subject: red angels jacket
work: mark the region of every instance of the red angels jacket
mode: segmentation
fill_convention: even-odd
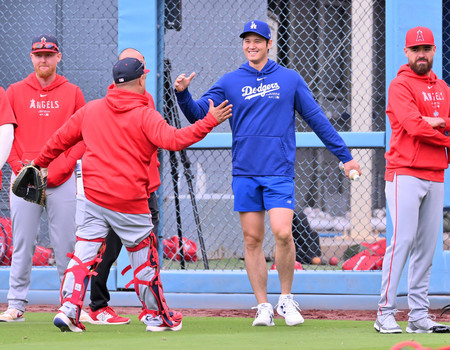
[[[25,163],[28,163],[36,157],[42,147],[56,130],[60,127],[81,107],[85,104],[84,97],[79,87],[69,82],[65,77],[57,75],[55,80],[47,87],[42,88],[35,74],[31,73],[27,78],[11,85],[6,91],[18,125],[15,129],[14,140],[8,162],[16,175]],[[73,173],[77,160],[81,158],[85,149],[84,143],[80,143],[62,154],[51,165],[48,170],[47,187],[56,187],[68,180]]]
[[[148,185],[149,181],[148,170],[149,164],[158,147],[174,151],[182,149],[204,138],[218,123],[210,112],[203,120],[184,128],[177,129],[169,125],[157,111],[149,107],[149,99],[143,94],[139,94],[110,85],[105,98],[92,101],[78,111],[53,135],[34,160],[35,164],[45,167],[62,152],[83,139],[86,147],[82,165],[84,187],[86,198],[98,205],[111,210],[131,214],[149,213],[148,200]]]
[[[396,77],[392,81],[389,87],[387,113],[392,131],[389,145],[390,149],[386,152],[385,157],[387,161],[385,176],[385,180],[393,181],[394,175],[409,175],[431,181],[444,182],[444,171],[448,166],[448,160],[446,147],[450,147],[450,137],[446,136],[450,128],[450,90],[445,82],[437,77],[431,70],[431,76],[420,76],[413,72],[409,66],[406,64],[401,66]],[[446,127],[433,129],[421,116],[443,118],[446,122]]]

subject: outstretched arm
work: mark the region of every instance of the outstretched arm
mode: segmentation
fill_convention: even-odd
[[[324,144],[328,150],[332,153],[341,161],[345,164],[351,161],[353,158],[344,141],[332,125],[321,108],[315,100],[311,92],[299,74],[297,77],[298,81],[297,88],[295,92],[295,108],[309,126]],[[346,174],[348,177],[348,171],[352,169],[345,168]],[[355,170],[359,170],[356,167]]]
[[[174,86],[176,91],[179,92],[181,92],[187,89],[190,84],[196,73],[194,72],[192,73],[191,73],[189,77],[186,78],[186,76],[184,73],[179,75],[176,79],[175,82]]]
[[[12,145],[14,138],[14,128],[13,124],[4,124],[0,126],[0,169],[2,168],[6,161],[10,153]]]
[[[194,123],[198,120],[202,119],[207,113],[204,108],[200,108],[198,102],[194,101],[188,89],[188,85],[189,86],[196,73],[192,72],[187,78],[185,73],[179,75],[176,79],[174,85],[175,90],[178,103],[183,113],[186,117],[190,123]]]
[[[157,147],[172,151],[177,151],[185,148],[201,140],[216,126],[231,117],[232,113],[232,105],[228,105],[228,100],[224,101],[216,107],[214,107],[212,100],[209,100],[209,111],[206,116],[206,117],[184,128],[178,129],[168,124],[157,111],[150,111],[153,115],[150,117],[144,118],[144,127],[148,132],[148,137],[150,142]]]
[[[216,106],[226,99],[226,97],[220,84],[220,80],[213,85],[200,99],[196,100],[193,99],[189,91],[188,87],[195,75],[195,72],[189,75],[187,78],[185,74],[178,75],[174,85],[176,98],[180,108],[190,123],[194,123],[206,116],[209,110],[209,100],[211,99]]]
[[[79,110],[58,129],[41,149],[39,154],[33,161],[34,164],[43,168],[47,168],[49,164],[63,152],[83,140],[81,131],[81,127],[84,116],[84,108]]]

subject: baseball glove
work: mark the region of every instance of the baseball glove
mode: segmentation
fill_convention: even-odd
[[[45,195],[47,180],[46,182],[46,177],[43,177],[39,168],[32,165],[25,165],[21,170],[14,181],[12,185],[12,192],[19,197],[23,198],[27,201],[38,204],[44,207],[45,203]]]

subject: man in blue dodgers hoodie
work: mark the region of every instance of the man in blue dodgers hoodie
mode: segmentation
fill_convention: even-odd
[[[361,175],[359,164],[352,157],[343,140],[334,129],[314,99],[304,80],[297,72],[283,67],[268,58],[268,52],[272,45],[270,29],[265,22],[254,20],[245,24],[244,30],[240,36],[243,40],[243,50],[248,60],[238,69],[223,76],[198,100],[194,101],[187,88],[195,74],[178,76],[175,82],[176,95],[181,109],[191,123],[206,116],[209,108],[208,99],[212,99],[215,105],[226,99],[233,105],[233,116],[229,119],[233,136],[232,149],[232,169],[233,181],[232,186],[235,199],[234,210],[239,212],[245,244],[245,263],[248,276],[258,303],[256,316],[252,326],[273,326],[273,308],[267,298],[267,268],[263,251],[265,210],[268,210],[272,231],[276,242],[275,261],[281,285],[281,293],[277,306],[277,312],[285,318],[286,324],[291,326],[303,323],[304,319],[299,312],[300,308],[291,293],[294,272],[295,256],[295,248],[292,233],[292,224],[295,198],[294,171],[296,146],[295,137],[295,111],[297,111],[332,153],[343,162],[346,176],[353,168]]]

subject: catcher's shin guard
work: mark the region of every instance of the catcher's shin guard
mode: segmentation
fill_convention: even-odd
[[[179,313],[177,313],[177,317],[173,317],[173,313],[170,312],[164,296],[159,270],[159,260],[158,258],[156,238],[152,231],[149,237],[140,242],[140,244],[135,247],[127,249],[130,254],[130,259],[133,263],[132,253],[137,253],[143,249],[147,249],[148,253],[145,259],[143,259],[138,266],[134,268],[134,278],[126,286],[126,288],[133,284],[136,292],[143,305],[144,309],[141,315],[145,314],[149,314],[153,316],[161,316],[163,321],[167,326],[172,327],[176,326],[181,322],[182,316],[178,318]],[[149,280],[144,280],[137,277],[140,272],[145,273],[153,274],[153,277]],[[132,267],[128,265],[122,272],[122,276]],[[143,291],[147,293],[141,296],[140,289],[140,285],[144,285]],[[154,300],[149,301],[149,297]]]
[[[92,275],[97,275],[95,269],[102,260],[101,257],[102,256],[106,246],[103,238],[88,240],[77,237],[77,241],[74,253],[68,253],[67,256],[72,259],[69,263],[68,267],[65,272],[61,287],[61,305],[68,301],[77,307],[76,320],[78,321],[81,308],[83,304],[88,284]],[[68,273],[72,273],[73,275],[73,289],[70,296],[63,296],[69,294],[66,288],[71,286],[65,285],[72,282],[67,279]],[[83,263],[82,258],[83,260],[90,259]],[[64,294],[64,288],[66,291]],[[75,255],[76,252],[78,256]]]

